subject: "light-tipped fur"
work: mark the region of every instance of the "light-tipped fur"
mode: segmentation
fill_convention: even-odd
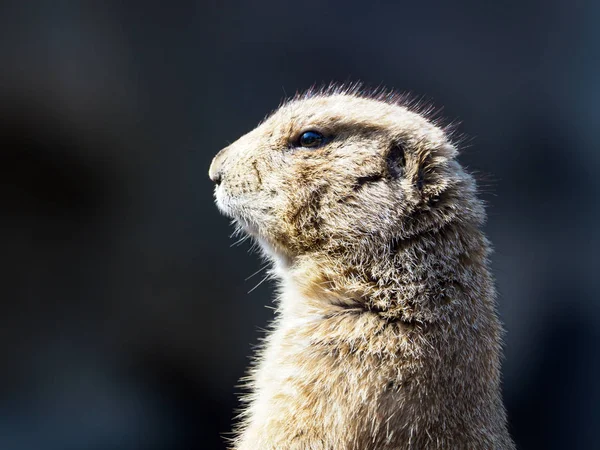
[[[248,383],[249,391],[233,443],[236,450],[513,449],[500,392],[501,326],[495,313],[495,288],[488,266],[489,245],[480,228],[486,216],[473,180],[455,160],[457,152],[446,132],[431,121],[403,106],[402,98],[383,92],[368,96],[355,87],[311,91],[284,104],[255,129],[217,154],[209,172],[215,182],[218,207],[257,241],[272,262],[279,282],[278,315],[252,368]],[[326,143],[316,150],[297,146],[298,136],[308,130],[323,133]]]

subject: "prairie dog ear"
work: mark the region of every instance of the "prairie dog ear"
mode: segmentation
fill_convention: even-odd
[[[403,176],[411,180],[412,183],[420,193],[423,193],[423,189],[425,182],[426,167],[430,158],[429,155],[418,155],[413,162],[412,158],[408,167],[403,143],[394,141],[388,150],[386,157],[386,163],[389,174],[392,179],[397,179]]]
[[[390,147],[387,153],[386,158],[386,162],[388,171],[390,175],[393,179],[399,178],[405,171],[406,162],[405,157],[405,153],[403,144],[398,142],[394,142]]]
[[[436,176],[436,158],[432,155],[430,150],[426,148],[420,147],[416,151],[409,154],[405,162],[405,166],[403,170],[403,176],[410,184],[413,188],[415,193],[423,200],[427,199],[431,193],[429,187],[430,184],[435,182]]]
[[[410,158],[408,163],[406,177],[414,187],[415,191],[418,192],[422,200],[430,202],[436,200],[442,192],[446,190],[449,184],[454,177],[456,170],[449,168],[457,153],[456,149],[450,144],[446,144],[432,149],[422,148],[415,154],[415,158]]]

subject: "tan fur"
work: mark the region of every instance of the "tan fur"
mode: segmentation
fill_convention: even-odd
[[[500,392],[501,327],[495,312],[495,288],[488,267],[489,244],[480,230],[485,214],[472,179],[454,159],[457,152],[444,131],[386,94],[368,97],[353,89],[338,88],[328,91],[312,92],[286,103],[258,127],[219,153],[211,164],[210,177],[218,182],[216,197],[219,208],[256,239],[273,262],[280,288],[277,318],[249,376],[249,393],[233,445],[237,450],[326,449],[513,449]],[[331,140],[317,150],[293,146],[302,132],[317,129]]]

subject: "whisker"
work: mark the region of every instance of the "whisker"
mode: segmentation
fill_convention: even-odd
[[[271,274],[267,274],[260,282],[249,291],[248,292],[249,295],[252,292],[262,284],[269,278],[271,277]]]
[[[230,245],[230,248],[235,246],[239,246],[240,245],[248,239],[249,239],[250,236],[249,235],[245,235]]]
[[[269,263],[266,264],[255,272],[246,278],[245,277],[245,281],[247,281],[249,280],[259,273],[263,271],[267,268],[269,267]]]
[[[236,226],[234,230],[229,236],[230,239],[236,237],[240,235],[242,231],[240,227]]]
[[[255,252],[259,250],[259,247],[256,241],[253,241],[252,244],[248,250],[248,254],[253,254],[251,253]]]

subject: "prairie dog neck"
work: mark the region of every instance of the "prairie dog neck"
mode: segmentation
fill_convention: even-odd
[[[434,251],[424,256],[425,260],[414,259],[424,244],[417,240],[402,249],[397,261],[404,261],[389,276],[399,280],[396,287],[386,284],[380,295],[378,307],[347,297],[335,289],[335,285],[349,286],[349,280],[329,279],[328,283],[318,282],[329,271],[339,274],[339,267],[324,267],[309,258],[283,274],[277,319],[253,375],[253,405],[248,412],[249,424],[243,432],[239,448],[289,448],[289,433],[315,433],[315,442],[321,442],[324,448],[359,449],[434,448],[512,448],[504,427],[504,411],[499,394],[499,324],[494,314],[492,284],[486,268],[487,245],[480,234],[465,241],[465,246],[452,256]],[[359,279],[355,273],[351,273],[355,292],[372,292],[374,281],[370,278],[376,270],[367,270],[368,279]],[[443,271],[428,275],[428,268],[454,264],[451,278],[445,278]],[[262,441],[260,436],[281,436],[280,442]],[[441,244],[448,237],[438,233],[435,239]],[[397,300],[386,306],[380,302]],[[480,303],[475,311],[472,306],[474,302]],[[403,292],[414,292],[413,298]],[[475,447],[462,447],[467,442]]]

